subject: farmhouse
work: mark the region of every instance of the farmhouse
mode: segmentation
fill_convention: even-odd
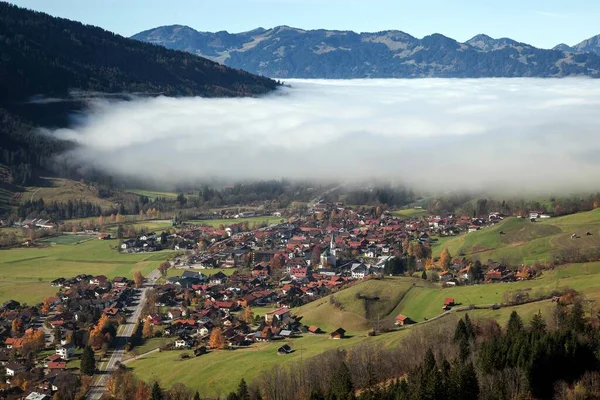
[[[265,322],[270,323],[274,322],[275,321],[280,321],[290,316],[289,308],[285,307],[283,307],[276,310],[269,312],[265,314]]]
[[[340,339],[345,338],[345,334],[346,332],[343,328],[339,328],[334,331],[330,333],[330,339]]]
[[[399,314],[395,319],[395,325],[399,326],[403,326],[407,323],[408,319],[409,318],[401,314]]]

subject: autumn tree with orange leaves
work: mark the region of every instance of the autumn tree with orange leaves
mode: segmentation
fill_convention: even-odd
[[[150,318],[146,318],[144,321],[143,330],[142,329],[142,334],[144,338],[149,338],[153,336],[153,326]]]
[[[22,333],[24,325],[22,319],[20,318],[15,318],[12,322],[11,329],[11,333],[13,337],[18,337]]]
[[[136,271],[134,274],[134,279],[135,287],[137,288],[141,288],[143,284],[144,280],[144,278],[141,272],[140,271]]]
[[[21,351],[23,354],[27,354],[30,352],[37,352],[45,348],[45,339],[44,332],[40,329],[36,330],[32,329],[29,329],[24,336]]]
[[[441,268],[445,270],[449,267],[451,260],[451,256],[448,249],[446,248],[441,252],[439,262]]]
[[[162,262],[158,268],[160,272],[163,277],[166,277],[168,269],[171,267],[169,261],[164,261],[163,264]]]
[[[209,342],[209,346],[212,348],[217,349],[224,349],[226,344],[224,335],[223,334],[221,328],[214,328],[210,336]]]
[[[91,331],[89,337],[89,344],[93,349],[97,350],[101,348],[104,343],[108,343],[113,338],[110,337],[110,333],[106,332],[109,325],[110,325],[110,321],[107,315],[103,314],[96,325]]]

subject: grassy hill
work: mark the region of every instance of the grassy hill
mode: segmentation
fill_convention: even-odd
[[[56,202],[65,203],[70,200],[77,201],[89,202],[93,204],[98,205],[103,208],[111,208],[115,207],[114,202],[108,199],[99,198],[97,190],[94,186],[84,183],[67,179],[55,178],[42,178],[43,185],[27,187],[25,191],[22,195],[22,201],[29,201],[43,199],[45,203]]]
[[[393,321],[397,313],[397,309],[409,291],[414,290],[412,285],[424,285],[428,287],[433,285],[421,280],[410,278],[387,278],[383,280],[369,280],[313,302],[307,304],[294,311],[296,315],[303,316],[303,323],[310,325],[314,324],[326,331],[332,331],[341,327],[351,332],[364,331],[371,329],[378,318],[382,321]],[[331,300],[332,296],[340,306],[335,305]]]
[[[507,261],[515,265],[524,263],[529,264],[537,261],[549,261],[561,250],[569,249],[584,250],[600,246],[600,209],[562,217],[540,220],[532,222],[527,219],[509,218],[494,226],[470,233],[451,238],[442,238],[433,246],[433,252],[436,257],[444,248],[448,248],[453,257],[462,253],[467,257],[478,257],[483,261],[490,259]],[[580,236],[575,239],[570,239],[573,234]]]
[[[352,332],[362,332],[371,329],[378,317],[382,324],[390,324],[398,314],[404,314],[414,322],[422,322],[441,314],[445,298],[454,298],[456,303],[462,306],[474,305],[484,307],[506,302],[506,297],[520,290],[529,294],[530,298],[539,297],[560,289],[571,288],[581,292],[589,299],[600,299],[600,262],[568,265],[544,272],[541,277],[534,280],[499,284],[485,284],[444,288],[437,284],[433,284],[419,279],[402,277],[386,278],[382,280],[370,280],[344,290],[332,295],[341,306],[334,305],[328,296],[294,310],[297,315],[303,316],[303,322],[309,325],[314,324],[328,331],[341,327]],[[370,301],[367,309],[364,300],[358,298],[358,294],[372,298],[379,297],[380,301]]]

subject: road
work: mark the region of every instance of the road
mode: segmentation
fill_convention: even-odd
[[[139,293],[139,301],[128,308],[130,314],[126,321],[126,323],[120,326],[117,335],[113,343],[113,347],[108,353],[109,359],[101,364],[98,368],[96,373],[93,377],[91,387],[86,398],[92,400],[100,400],[106,390],[106,385],[111,374],[121,362],[125,353],[124,349],[127,343],[133,334],[136,325],[140,319],[141,314],[145,301],[148,290],[155,284],[156,280],[160,278],[160,272],[156,269],[147,275],[145,283],[141,289],[137,289]]]

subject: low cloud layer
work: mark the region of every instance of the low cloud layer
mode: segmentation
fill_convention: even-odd
[[[75,128],[56,130],[55,135],[78,141],[81,145],[72,156],[110,172],[175,184],[184,181],[216,177],[232,179],[312,178],[350,182],[374,178],[445,190],[491,188],[519,190],[599,189],[600,167],[600,81],[588,79],[451,79],[419,80],[288,81],[292,85],[266,97],[241,99],[157,98],[114,102],[98,101],[93,103],[86,117]]]

